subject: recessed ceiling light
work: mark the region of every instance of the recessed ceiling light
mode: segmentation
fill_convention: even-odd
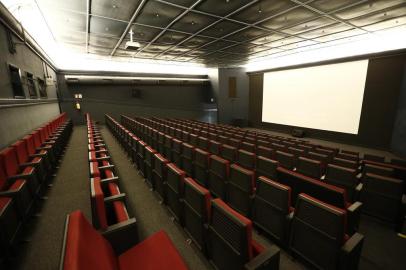
[[[112,6],[114,9],[118,8],[117,5],[113,4]]]
[[[155,17],[159,18],[157,17],[161,16],[157,13],[155,15]]]
[[[192,20],[191,23],[193,25],[197,24],[196,23],[196,22]]]
[[[259,7],[258,12],[258,13],[262,13],[262,11],[261,7]]]
[[[105,27],[105,31],[109,31],[109,28],[107,27]]]

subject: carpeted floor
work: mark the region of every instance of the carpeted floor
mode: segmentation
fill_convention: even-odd
[[[59,263],[65,217],[69,213],[80,208],[90,220],[90,208],[88,175],[86,130],[84,126],[77,126],[74,130],[67,150],[56,176],[53,180],[54,185],[46,195],[50,198],[42,204],[40,211],[42,216],[34,219],[27,225],[27,236],[32,240],[27,244],[22,245],[11,269],[57,269]],[[205,257],[194,246],[187,243],[188,237],[182,228],[171,220],[171,216],[166,207],[160,204],[155,194],[150,190],[127,157],[123,150],[107,128],[100,126],[102,133],[120,177],[119,181],[121,190],[126,193],[129,210],[137,219],[140,238],[144,239],[161,229],[166,231],[191,269],[213,269]],[[361,220],[360,232],[366,236],[359,268],[363,270],[404,269],[406,264],[406,240],[397,236],[393,229],[369,217],[363,216]],[[300,261],[294,260],[286,251],[281,250],[280,270],[286,270],[307,269]],[[267,247],[273,243],[262,236],[255,233],[253,237]],[[351,145],[345,148],[351,150]]]

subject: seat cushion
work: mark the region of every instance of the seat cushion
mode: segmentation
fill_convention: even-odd
[[[125,270],[129,269],[134,270],[138,269],[147,270],[179,270],[188,269],[181,256],[165,232],[161,230],[129,250],[119,256],[119,266],[120,270]]]
[[[68,229],[66,237],[64,264],[63,270],[118,270],[118,265],[117,258],[108,241],[95,230],[80,211],[76,211],[69,215],[69,220]]]
[[[26,181],[22,179],[20,179],[16,180],[10,187],[9,190],[17,190],[21,188],[25,183]]]

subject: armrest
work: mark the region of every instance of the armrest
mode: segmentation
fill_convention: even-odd
[[[37,157],[41,157],[41,158],[47,155],[45,154],[33,154],[28,157],[32,158]]]
[[[40,161],[36,161],[38,162],[28,162],[19,164],[19,167],[22,168],[28,167],[31,166],[31,167],[38,166],[40,163]]]
[[[15,196],[24,188],[25,184],[24,182],[24,184],[19,187],[20,188],[14,189],[10,189],[5,191],[1,191],[0,194],[0,196],[4,196],[13,197]]]
[[[113,178],[109,178],[101,179],[101,184],[105,184],[113,182],[117,182],[119,178],[117,177],[111,177]]]
[[[126,195],[125,193],[119,193],[121,194],[111,196],[104,198],[104,202],[107,203],[111,203],[117,201],[123,201],[124,203]]]
[[[136,220],[134,217],[123,222],[118,223],[110,226],[105,230],[101,232],[104,237],[108,240],[117,256],[134,246],[138,243],[138,232]]]
[[[257,256],[245,265],[243,269],[248,270],[261,269],[278,270],[279,268],[280,253],[280,249],[274,245],[262,252]]]
[[[103,149],[105,150],[96,150],[93,152],[98,153],[107,153],[108,152],[107,149]]]
[[[111,164],[109,165],[107,165],[98,167],[99,170],[102,170],[113,169],[115,166]]]
[[[349,235],[353,235],[358,229],[360,217],[361,213],[362,203],[358,201],[355,202],[347,208],[347,218],[348,216],[347,223],[347,232]]]
[[[359,200],[361,191],[362,191],[363,185],[362,183],[359,183],[355,188],[353,192],[353,201],[355,201]]]
[[[89,161],[98,161],[109,160],[112,158],[110,156],[106,156],[104,157],[93,158]]]
[[[358,265],[361,251],[363,245],[364,237],[362,234],[356,233],[341,247],[340,265],[339,269],[342,270],[354,270],[358,269]]]
[[[38,147],[37,150],[48,150],[52,148],[53,147],[49,146],[45,145],[47,146]]]
[[[12,181],[20,179],[28,179],[28,180],[32,178],[34,174],[34,171],[31,172],[33,173],[27,174],[21,174],[15,175],[8,177],[7,181],[8,179],[8,181]]]

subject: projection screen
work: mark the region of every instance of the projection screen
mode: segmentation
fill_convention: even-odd
[[[323,130],[354,134],[358,134],[359,125],[366,79],[368,64],[368,60],[357,61],[303,68],[279,71],[264,73],[263,88],[262,121],[264,122]]]

